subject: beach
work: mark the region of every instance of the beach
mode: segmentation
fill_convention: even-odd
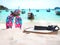
[[[0,45],[60,45],[60,20],[59,22],[60,18],[60,0],[44,0],[46,1],[42,0],[0,0]]]
[[[12,29],[6,29],[5,24],[6,23],[0,23],[0,45],[60,45],[60,31],[57,32],[59,33],[54,35],[52,34],[53,35],[47,34],[41,34],[29,33],[30,34],[23,33],[23,30],[26,28],[31,27],[35,27],[33,26],[38,25],[47,26],[53,24],[54,25],[58,25],[60,28],[60,24],[58,23],[51,23],[44,21],[38,21],[40,22],[34,21],[32,22],[31,21],[25,22],[22,24],[22,29],[16,28],[14,28],[14,25]]]

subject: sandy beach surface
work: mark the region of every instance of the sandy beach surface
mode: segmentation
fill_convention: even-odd
[[[14,29],[14,25],[12,29],[6,29],[5,24],[6,23],[0,23],[0,45],[60,45],[60,31],[57,32],[59,33],[55,35],[43,34],[36,34],[32,33],[28,34],[24,33],[23,32],[24,29],[30,27],[34,27],[34,25],[42,25],[46,26],[51,24],[60,26],[60,24],[54,23],[47,23],[43,21],[41,22],[27,22],[23,23],[22,28],[23,29],[15,28]]]

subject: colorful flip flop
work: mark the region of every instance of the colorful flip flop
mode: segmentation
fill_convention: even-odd
[[[22,20],[21,17],[17,16],[16,15],[15,22],[15,28],[21,28],[22,24]]]
[[[7,17],[6,22],[6,29],[11,28],[12,28],[13,22],[13,18],[15,18],[11,15]]]

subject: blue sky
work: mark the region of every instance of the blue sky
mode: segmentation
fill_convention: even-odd
[[[35,9],[45,9],[49,8],[60,7],[60,0],[0,0],[0,5],[4,5],[4,6],[9,8],[10,9],[17,9],[19,7],[21,9],[30,9],[28,8]]]

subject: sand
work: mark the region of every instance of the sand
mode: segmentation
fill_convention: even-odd
[[[15,28],[14,29],[14,25],[12,29],[6,29],[5,24],[6,23],[0,23],[0,45],[60,45],[60,31],[57,32],[59,33],[55,35],[43,34],[36,34],[32,33],[28,34],[24,33],[23,32],[24,29],[30,27],[34,27],[34,25],[42,25],[46,26],[50,24],[52,24],[60,26],[59,22],[58,24],[56,23],[52,23],[42,22],[44,21],[40,22],[29,22],[31,21],[23,23],[22,28],[23,29]]]

